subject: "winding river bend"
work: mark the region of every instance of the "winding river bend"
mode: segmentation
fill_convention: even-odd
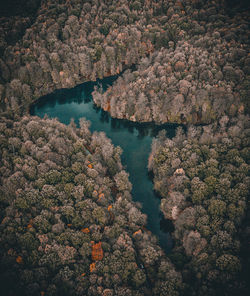
[[[142,212],[146,213],[148,217],[147,222],[147,228],[158,237],[161,247],[168,253],[173,245],[170,237],[168,224],[164,219],[159,209],[160,201],[153,189],[153,184],[148,174],[147,165],[151,147],[152,140],[157,134],[162,129],[166,130],[168,137],[174,137],[176,125],[165,124],[160,126],[152,123],[136,123],[125,120],[111,118],[108,113],[96,107],[92,100],[92,93],[96,85],[100,84],[105,91],[113,82],[118,76],[114,76],[93,82],[86,82],[72,89],[61,89],[39,99],[37,103],[31,108],[31,115],[36,115],[43,118],[46,113],[51,118],[58,118],[59,121],[68,125],[73,117],[77,125],[80,118],[84,117],[91,122],[90,131],[103,131],[112,141],[114,145],[118,145],[123,149],[122,158],[122,162],[125,168],[130,175],[129,179],[133,186],[132,191],[133,200],[142,203]]]

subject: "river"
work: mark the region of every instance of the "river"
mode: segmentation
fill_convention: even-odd
[[[147,214],[147,228],[158,237],[161,246],[167,254],[172,249],[172,241],[169,232],[172,228],[170,223],[164,219],[159,207],[160,205],[160,199],[154,191],[152,181],[148,173],[147,167],[148,159],[151,149],[152,140],[160,130],[165,129],[168,137],[174,137],[176,125],[165,124],[160,126],[152,123],[136,123],[125,120],[111,118],[109,114],[94,105],[91,94],[97,84],[102,85],[104,91],[118,76],[114,76],[93,82],[87,82],[71,89],[61,89],[39,99],[35,105],[31,107],[31,115],[36,115],[42,118],[46,113],[49,118],[58,118],[59,121],[65,124],[69,124],[72,117],[78,126],[79,119],[83,117],[92,123],[90,127],[91,132],[98,131],[103,131],[112,141],[114,145],[119,145],[123,151],[121,158],[124,166],[129,175],[129,179],[133,186],[132,191],[133,200],[142,204],[142,212]]]

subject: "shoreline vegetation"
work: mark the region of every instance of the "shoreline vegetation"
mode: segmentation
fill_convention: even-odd
[[[30,1],[30,11],[18,6],[1,17],[0,42],[0,236],[0,276],[1,290],[7,295],[101,295],[105,296],[152,295],[186,296],[201,295],[247,295],[249,291],[248,275],[250,226],[249,221],[249,110],[250,68],[249,45],[249,10],[245,2],[192,0],[183,1],[115,0],[72,1],[52,0]],[[140,210],[140,205],[132,202],[130,182],[120,160],[121,151],[102,133],[90,133],[87,122],[82,120],[78,129],[72,122],[68,127],[53,119],[33,117],[28,114],[30,106],[39,98],[61,88],[71,88],[81,83],[118,74],[136,64],[135,71],[126,70],[106,91],[97,88],[93,93],[95,104],[115,117],[138,122],[181,123],[188,126],[186,132],[179,128],[175,138],[170,141],[161,131],[153,144],[148,166],[154,177],[154,187],[161,197],[161,209],[166,219],[172,219],[174,226],[173,237],[175,244],[172,252],[167,257],[159,246],[156,238],[145,229],[146,217]]]
[[[178,128],[176,136],[171,140],[162,135],[154,140],[148,166],[154,176],[154,188],[161,196],[161,209],[166,219],[173,220],[174,227],[173,238],[175,245],[170,256],[176,267],[181,268],[184,282],[191,282],[193,277],[197,279],[193,284],[190,293],[197,291],[206,295],[216,293],[226,295],[233,295],[239,293],[240,278],[239,271],[244,263],[240,261],[241,247],[240,240],[242,233],[241,224],[246,214],[249,192],[249,156],[249,118],[241,116],[230,121],[228,117],[224,115],[219,122],[204,126],[190,126],[185,134],[182,128]]]

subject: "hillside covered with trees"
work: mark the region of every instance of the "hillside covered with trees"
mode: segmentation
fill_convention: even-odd
[[[250,61],[249,52],[249,5],[247,1],[163,0],[40,0],[19,1],[11,0],[1,5],[0,24],[0,289],[6,295],[56,295],[149,296],[248,295],[250,223],[249,198],[249,130]],[[138,122],[173,123],[182,124],[171,141],[162,131],[153,142],[148,167],[153,176],[154,187],[161,199],[161,209],[166,220],[171,220],[174,226],[172,235],[174,246],[170,254],[165,254],[154,235],[145,228],[147,217],[142,213],[140,204],[134,203],[128,174],[121,162],[121,149],[114,146],[104,133],[90,132],[88,122],[82,119],[78,128],[73,121],[67,126],[54,119],[33,117],[29,113],[30,106],[41,97],[61,88],[70,88],[87,81],[93,81],[117,74],[121,76],[105,91],[98,86],[93,93],[94,103],[114,117]]]
[[[155,239],[143,229],[146,222],[146,216],[140,212],[140,208],[132,200],[130,193],[131,187],[127,173],[123,170],[120,159],[121,151],[119,147],[114,147],[104,134],[91,134],[88,129],[88,123],[82,119],[79,130],[72,124],[67,127],[55,120],[24,117],[21,121],[14,122],[6,120],[1,122],[1,202],[1,266],[0,273],[2,289],[9,291],[10,295],[22,293],[26,295],[92,295],[157,295],[164,294],[167,284],[169,293],[176,293],[182,286],[181,276],[157,244]]]
[[[215,295],[219,293],[227,295],[243,295],[241,274],[245,271],[242,265],[249,264],[249,260],[241,263],[240,254],[244,248],[240,243],[240,236],[249,235],[249,231],[244,234],[241,225],[246,213],[249,194],[249,139],[250,127],[248,117],[241,116],[230,121],[228,117],[224,115],[218,123],[200,127],[190,126],[185,134],[182,128],[178,129],[176,136],[171,140],[162,135],[155,140],[152,146],[152,151],[148,167],[154,174],[154,188],[161,196],[161,209],[167,219],[171,219],[175,225],[173,235],[175,242],[175,246],[170,256],[183,274],[183,280],[188,283],[194,278],[196,279],[191,287],[192,293],[208,295]]]

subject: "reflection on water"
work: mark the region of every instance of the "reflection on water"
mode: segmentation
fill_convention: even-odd
[[[141,203],[143,212],[147,214],[148,218],[147,228],[158,236],[160,244],[165,251],[169,252],[172,243],[169,232],[173,231],[173,225],[171,222],[164,220],[159,208],[160,204],[160,199],[153,190],[152,177],[148,174],[147,165],[148,157],[150,153],[152,140],[158,133],[159,131],[164,129],[167,133],[168,137],[174,137],[176,125],[165,124],[160,126],[152,123],[136,123],[126,120],[114,119],[106,112],[97,107],[93,103],[91,94],[98,83],[105,91],[113,82],[118,76],[114,76],[95,82],[87,82],[72,89],[64,89],[58,90],[51,94],[41,98],[31,109],[31,114],[42,117],[46,114],[51,118],[55,117],[63,123],[69,124],[72,117],[78,125],[80,117],[84,117],[91,122],[90,131],[104,131],[112,141],[114,145],[118,145],[123,149],[122,162],[124,166],[129,173],[131,182],[133,186],[132,192],[133,200]]]

